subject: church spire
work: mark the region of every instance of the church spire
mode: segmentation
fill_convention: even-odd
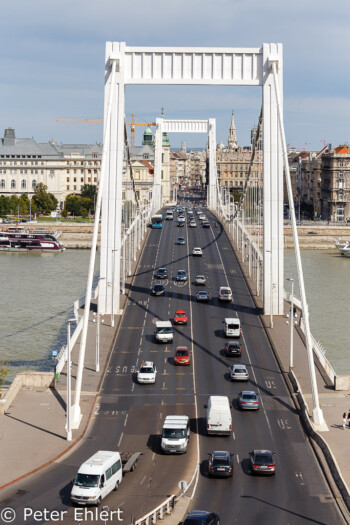
[[[229,131],[228,146],[230,150],[237,150],[238,147],[236,133],[236,128],[234,118],[234,112],[232,111],[231,123]]]

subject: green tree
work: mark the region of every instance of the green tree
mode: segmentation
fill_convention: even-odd
[[[43,213],[49,213],[55,210],[57,206],[57,200],[51,193],[47,193],[47,186],[42,183],[36,185],[34,194],[33,201],[38,210],[39,210]]]
[[[81,199],[80,195],[71,194],[66,197],[65,206],[65,210],[69,213],[73,214],[76,216],[80,216],[81,214]]]
[[[29,203],[29,199],[27,194],[21,194],[18,204],[19,204],[19,211],[21,215],[25,215],[29,214],[29,207],[30,209]]]

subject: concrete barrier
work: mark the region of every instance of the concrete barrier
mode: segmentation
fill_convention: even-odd
[[[0,415],[4,415],[5,413],[11,405],[21,389],[36,389],[45,390],[54,385],[54,372],[32,372],[22,372],[17,374],[8,389],[0,400]]]

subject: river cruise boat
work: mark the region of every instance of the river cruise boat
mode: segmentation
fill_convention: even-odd
[[[54,232],[42,231],[27,231],[20,227],[9,227],[9,228],[0,232],[0,251],[9,251],[13,252],[22,251],[30,252],[41,251],[48,251],[52,252],[63,251],[65,248],[58,239],[58,235]]]

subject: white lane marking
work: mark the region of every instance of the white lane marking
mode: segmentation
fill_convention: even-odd
[[[240,461],[239,460],[239,456],[237,453],[236,458],[238,465]]]
[[[145,475],[140,482],[140,485],[142,485],[146,479],[148,477]]]
[[[236,439],[235,434],[235,432],[234,433],[233,431],[232,436],[234,440]]]
[[[124,424],[124,428],[126,426],[128,417],[128,415],[127,413],[125,419]]]
[[[131,391],[133,392],[134,391],[135,383],[134,384],[133,382]]]
[[[118,448],[119,448],[123,437],[123,433],[122,431],[118,444]]]

